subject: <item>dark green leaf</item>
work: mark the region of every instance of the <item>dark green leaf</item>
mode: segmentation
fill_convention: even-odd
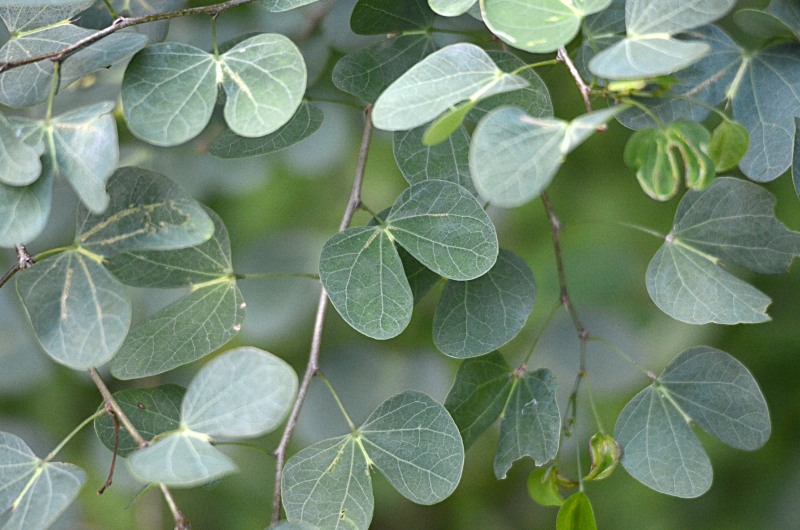
[[[749,143],[749,136],[745,127],[736,122],[725,120],[716,127],[713,132],[708,146],[709,154],[714,163],[717,172],[724,172],[735,168],[738,163],[746,153]]]
[[[470,139],[469,134],[464,127],[460,127],[443,142],[434,146],[424,145],[422,139],[426,128],[422,126],[408,131],[395,131],[393,139],[394,155],[398,165],[405,178],[411,185],[428,180],[444,180],[458,184],[476,194],[469,171],[469,147]]]
[[[411,30],[427,29],[432,24],[435,14],[428,6],[426,0],[407,0],[400,2],[393,0],[359,0],[354,7],[350,20],[351,29],[357,34],[367,35],[393,33]]]
[[[415,304],[434,287],[434,286],[443,278],[423,265],[401,247],[397,249],[407,278],[412,292]]]
[[[797,40],[794,30],[782,20],[762,10],[756,9],[743,9],[738,11],[734,15],[734,20],[737,25],[749,35],[757,38],[762,45],[772,41],[789,40]]]
[[[597,527],[592,507],[589,499],[584,492],[580,491],[567,498],[561,506],[557,517],[556,526],[556,530],[596,530]]]

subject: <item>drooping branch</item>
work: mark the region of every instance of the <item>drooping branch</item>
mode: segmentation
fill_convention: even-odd
[[[295,429],[302,406],[307,396],[311,381],[319,370],[319,360],[322,336],[328,304],[327,293],[322,288],[320,296],[312,335],[312,339],[307,366],[299,387],[298,394],[291,411],[279,444],[274,453],[276,460],[276,469],[271,520],[273,524],[279,520],[281,507],[281,482],[282,474],[286,460],[286,454],[290,440]],[[349,227],[355,212],[361,204],[361,191],[373,128],[371,119],[372,105],[366,107],[364,114],[365,122],[354,177],[348,202],[338,230],[342,231]]]

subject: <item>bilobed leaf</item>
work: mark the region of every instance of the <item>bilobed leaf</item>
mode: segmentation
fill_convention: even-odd
[[[121,390],[112,395],[124,413],[144,439],[150,441],[154,436],[180,428],[180,405],[186,389],[176,385],[169,384],[150,388],[138,388]],[[113,419],[107,414],[95,419],[94,424],[95,433],[102,443],[110,450],[114,450],[115,444],[115,431]],[[118,455],[125,458],[138,449],[138,445],[130,436],[126,429],[120,425],[118,432],[119,440]]]
[[[447,396],[445,405],[459,429],[464,442],[465,448],[469,448],[476,439],[498,419],[505,405],[512,385],[512,370],[501,354],[496,351],[482,357],[465,360],[459,368],[454,383]]]
[[[541,369],[534,372],[528,373],[517,379],[513,387],[502,419],[500,437],[494,461],[494,474],[499,479],[504,479],[509,469],[515,461],[525,456],[533,458],[537,465],[543,465],[557,456],[560,439],[561,419],[555,396],[556,382],[554,375],[548,369]]]
[[[40,461],[32,451],[22,439],[10,433],[0,431],[0,514],[5,512],[24,489],[27,482]]]
[[[95,261],[77,251],[68,251],[43,261],[36,266],[17,276],[17,291],[28,315],[38,340],[47,353],[56,361],[76,370],[84,370],[103,365],[111,359],[126,336],[131,320],[131,308],[127,290],[108,271]]]
[[[561,0],[482,0],[481,5],[483,18],[490,30],[501,39],[512,46],[533,53],[546,53],[554,51],[568,43],[577,35],[583,17],[602,10],[610,4],[612,0],[577,0],[568,2]]]
[[[431,121],[443,112],[465,100],[476,101],[494,94],[520,89],[528,85],[527,81],[521,77],[503,72],[482,49],[472,44],[462,43],[448,46],[428,56],[414,66],[389,86],[377,100],[372,115],[374,126],[386,130],[401,130],[410,129]]]
[[[354,33],[364,35],[385,34],[413,30],[425,29],[430,27],[436,15],[429,7],[426,0],[407,0],[400,2],[393,0],[359,0],[354,7],[350,20],[350,26]]]
[[[285,124],[275,131],[265,136],[257,138],[249,138],[238,135],[229,129],[225,131],[213,141],[209,148],[208,152],[213,156],[224,159],[234,159],[264,155],[282,150],[302,141],[318,130],[322,124],[324,117],[323,112],[315,105],[303,101],[298,108],[293,117]]]
[[[332,73],[332,80],[335,86],[341,90],[354,95],[367,102],[375,102],[382,92],[393,82],[409,69],[435,50],[435,44],[429,35],[405,35],[375,43],[345,56],[337,62]]]
[[[430,180],[412,186],[403,192],[395,202],[386,220],[386,232],[398,243],[429,269],[449,279],[462,280],[473,279],[486,273],[496,262],[498,251],[497,235],[492,223],[483,209],[469,191],[456,184],[439,180]]]
[[[429,5],[433,11],[440,15],[449,17],[458,16],[466,12],[477,3],[478,0],[428,0]]]
[[[102,214],[92,214],[84,208],[79,209],[78,220],[77,241],[82,247],[107,258],[119,252],[131,250],[164,250],[190,247],[208,240],[213,234],[214,224],[202,206],[191,198],[179,187],[164,176],[148,170],[134,167],[117,169],[108,182],[107,190],[111,198],[109,206]]]
[[[300,104],[306,87],[306,67],[301,53],[291,40],[281,34],[259,34],[239,43],[222,55],[219,62],[223,75],[222,86],[227,96],[224,111],[225,120],[232,131],[244,137],[259,137],[272,133],[290,120]]]
[[[470,139],[469,134],[465,128],[461,126],[443,142],[433,146],[424,145],[422,140],[425,130],[425,126],[405,131],[395,131],[393,138],[394,155],[398,165],[405,178],[411,185],[428,180],[443,180],[456,183],[476,194],[469,171],[469,147]]]
[[[286,11],[309,4],[316,2],[317,0],[260,0],[259,4],[266,8],[269,12],[281,12]]]
[[[351,528],[366,530],[372,519],[374,504],[371,480],[367,463],[359,446],[351,435],[318,442],[302,450],[288,460],[282,476],[282,502],[289,522],[312,524],[320,528]]]
[[[2,528],[8,530],[45,529],[52,525],[60,514],[74,501],[86,479],[86,474],[82,469],[72,464],[57,462],[43,462],[37,459],[37,464],[31,473],[31,483],[18,500],[16,507],[9,512],[9,516]]]
[[[687,67],[704,57],[711,50],[707,44],[697,41],[685,41],[663,36],[662,33],[634,38],[626,38],[597,54],[588,63],[589,70],[596,76],[607,79],[638,79],[670,74]]]
[[[234,279],[223,280],[197,289],[134,326],[121,346],[111,365],[111,372],[118,379],[133,379],[160,374],[203,357],[224,345],[237,335],[245,318],[245,302]]]
[[[566,499],[561,506],[557,517],[556,526],[556,530],[596,530],[597,527],[592,507],[588,497],[583,491],[578,491]]]
[[[12,247],[16,244],[33,240],[41,233],[49,217],[52,201],[53,177],[49,161],[44,161],[42,174],[36,181],[27,186],[12,186],[0,182],[0,247]]]
[[[274,430],[288,413],[294,401],[298,386],[297,374],[285,361],[269,353],[254,347],[241,347],[227,352],[208,363],[197,373],[188,388],[181,405],[181,422],[186,428],[215,437],[255,437]]]
[[[134,452],[128,458],[129,467],[134,475],[143,481],[177,487],[194,487],[236,472],[238,469],[234,462],[211,444],[207,435],[184,429],[167,435],[152,445]]]
[[[725,120],[718,125],[714,130],[708,147],[709,155],[713,161],[717,172],[727,171],[735,168],[738,163],[746,153],[749,143],[749,136],[745,127],[734,121]]]
[[[520,331],[532,309],[536,293],[536,287],[533,275],[525,262],[511,252],[501,249],[496,263],[487,273],[480,277],[466,282],[449,281],[437,307],[433,323],[434,342],[439,350],[449,356],[459,358],[473,357],[486,354],[508,342]]]
[[[456,425],[444,407],[425,394],[413,391],[406,391],[387,400],[374,411],[359,430],[363,445],[372,463],[402,495],[418,504],[434,504],[448,497],[455,489],[460,479],[464,461],[464,447]]]
[[[42,169],[42,165],[39,157],[42,153],[43,145],[31,146],[24,142],[11,126],[4,116],[0,115],[0,184],[12,186],[26,186],[35,182],[40,176]]]
[[[397,336],[409,323],[413,306],[413,296],[404,272],[401,260],[385,229],[379,227],[357,227],[338,233],[326,242],[321,254],[319,267],[321,281],[332,303],[344,320],[358,331],[372,338],[385,339]]]

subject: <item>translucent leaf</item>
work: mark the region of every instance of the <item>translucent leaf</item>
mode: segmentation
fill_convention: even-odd
[[[393,82],[409,69],[436,49],[434,42],[428,34],[422,35],[405,35],[378,42],[344,56],[336,64],[332,73],[332,80],[335,86],[343,91],[354,95],[367,102],[375,102],[382,92]]]
[[[318,442],[302,450],[287,461],[282,477],[282,501],[288,520],[295,523],[309,523],[321,528],[351,528],[366,530],[369,526],[373,515],[374,503],[371,480],[367,463],[357,443],[351,435]]]
[[[301,102],[306,86],[306,67],[301,53],[291,40],[281,34],[259,34],[239,43],[222,55],[219,63],[224,74],[222,86],[227,96],[224,111],[225,120],[234,133],[247,137],[261,137],[277,130],[291,119]]]
[[[458,16],[466,12],[477,3],[477,0],[428,0],[429,5],[433,11],[440,15],[449,17]]]
[[[0,114],[0,183],[12,186],[26,186],[35,182],[41,173],[42,165],[39,157],[42,153],[41,144],[37,148],[30,146],[22,140],[5,117]]]
[[[4,513],[12,505],[15,500],[24,489],[28,481],[38,465],[39,460],[36,456],[22,439],[10,433],[0,431],[0,514]]]
[[[672,35],[707,24],[721,18],[731,10],[735,4],[737,0],[629,0],[626,4],[626,22],[627,30],[630,35],[641,35],[651,33],[666,33]]]
[[[238,135],[229,129],[225,131],[213,141],[209,148],[208,152],[213,156],[224,159],[234,159],[264,155],[282,150],[302,141],[318,130],[322,124],[324,117],[323,112],[315,105],[303,102],[290,120],[274,132],[260,138],[249,138]]]
[[[206,364],[195,376],[188,388],[181,407],[182,424],[187,428],[214,437],[255,437],[274,430],[283,421],[294,401],[298,386],[297,374],[285,361],[265,351],[252,347],[241,347],[229,351]]]
[[[561,419],[555,396],[556,384],[555,376],[548,370],[541,369],[516,379],[502,419],[500,437],[494,461],[494,474],[499,479],[504,479],[509,469],[515,461],[525,456],[530,456],[537,465],[542,465],[552,460],[557,454],[560,441]]]
[[[700,496],[711,487],[713,473],[710,462],[701,444],[683,416],[654,386],[649,386],[636,395],[622,410],[616,424],[614,437],[623,448],[621,463],[628,473],[647,486],[662,493],[679,497],[690,498]]]
[[[392,84],[377,100],[373,112],[373,122],[377,128],[388,130],[401,130],[410,129],[431,121],[440,114],[464,100],[474,101],[495,94],[524,88],[528,83],[521,77],[503,72],[482,49],[472,44],[461,43],[448,46],[430,55],[415,65]]]
[[[128,127],[135,136],[149,143],[160,146],[175,146],[196,137],[207,125],[216,103],[218,74],[213,55],[190,45],[175,42],[150,45],[134,56],[126,70],[122,85],[122,102]]]
[[[469,171],[469,147],[470,139],[469,134],[464,127],[460,127],[443,142],[433,146],[424,145],[422,140],[425,130],[425,126],[405,131],[395,131],[393,138],[394,156],[400,169],[408,183],[412,185],[428,180],[444,180],[458,184],[476,194]]]
[[[206,435],[188,430],[180,430],[161,439],[152,445],[134,452],[128,458],[128,464],[134,475],[146,482],[157,483],[175,487],[195,487],[239,470],[233,461],[213,446]]]
[[[578,491],[566,499],[562,505],[557,516],[556,527],[557,530],[596,530],[597,527],[592,507],[588,497],[583,491]]]
[[[283,12],[316,2],[317,0],[260,0],[259,4],[265,7],[268,11],[275,12]]]
[[[485,0],[481,2],[483,18],[490,30],[501,39],[512,46],[533,53],[546,53],[554,51],[570,42],[577,34],[584,16],[606,9],[612,0],[577,0],[566,2],[558,0]]]
[[[150,388],[125,389],[114,393],[113,396],[127,417],[145,440],[150,440],[157,435],[179,429],[180,425],[180,404],[186,389],[176,385],[169,384]],[[114,451],[115,441],[115,432],[113,419],[106,414],[94,420],[94,429],[99,440],[110,450]],[[130,436],[125,427],[121,426],[118,431],[119,438],[118,455],[125,458],[138,449],[138,445]]]
[[[536,503],[542,506],[560,506],[565,502],[558,489],[557,468],[553,467],[547,468],[537,468],[529,474],[527,481],[527,487],[529,495]]]
[[[508,342],[518,333],[526,321],[532,309],[536,293],[536,287],[533,275],[525,262],[509,251],[501,250],[494,266],[484,276],[465,282],[449,281],[437,307],[433,323],[434,342],[439,350],[452,357],[460,358],[473,357],[486,354]]]
[[[131,306],[126,289],[98,263],[77,251],[68,251],[45,260],[17,276],[17,291],[30,320],[37,338],[44,349],[54,360],[76,370],[84,370],[103,365],[111,359],[126,336],[131,320]]]
[[[612,0],[607,8],[594,14],[587,16],[584,21],[582,31],[587,40],[592,40],[597,37],[607,35],[617,34],[625,32],[625,8],[626,0]]]
[[[726,352],[703,346],[686,350],[670,363],[661,375],[659,381],[685,413],[705,430],[723,442],[738,449],[755,450],[764,445],[769,437],[771,429],[768,407],[754,378],[744,365]]]
[[[16,33],[50,25],[54,23],[70,19],[75,14],[90,6],[94,0],[4,0],[0,10],[0,16],[7,27],[10,33]]]
[[[118,379],[133,379],[160,374],[204,357],[227,343],[238,334],[245,317],[245,303],[235,280],[229,279],[197,289],[134,326],[121,346],[111,365],[111,372]]]
[[[106,258],[127,250],[163,250],[190,247],[208,240],[213,234],[214,224],[202,206],[191,198],[180,188],[163,175],[136,167],[119,168],[109,180],[107,190],[111,198],[109,206],[104,213],[95,216],[81,207],[78,216],[77,242],[83,247]]]
[[[387,400],[374,411],[359,430],[363,444],[371,462],[403,496],[418,504],[434,504],[448,497],[455,489],[460,479],[464,461],[464,447],[456,425],[444,407],[425,394],[413,391],[406,391]]]
[[[354,7],[350,20],[350,26],[354,33],[363,35],[384,34],[413,30],[426,29],[432,24],[435,14],[429,7],[426,0],[407,0],[400,2],[393,0],[359,0]]]
[[[592,58],[588,64],[590,71],[596,76],[607,79],[641,79],[670,74],[687,67],[699,60],[711,50],[704,42],[677,40],[659,33],[635,38],[628,37],[606,49]]]
[[[0,247],[12,247],[16,244],[31,241],[41,233],[49,217],[52,199],[53,178],[49,163],[45,162],[41,177],[32,184],[25,186],[10,186],[0,182]]]
[[[462,436],[465,448],[469,448],[476,439],[497,420],[503,410],[512,386],[512,370],[501,354],[496,351],[484,356],[464,361],[460,366],[453,384],[446,398],[445,406],[452,416]]]
[[[444,141],[461,126],[465,118],[475,106],[475,101],[467,101],[461,103],[450,109],[441,115],[428,126],[422,138],[422,142],[428,146],[434,146]]]
[[[17,500],[16,507],[12,508],[10,516],[2,528],[7,530],[47,529],[67,507],[74,501],[86,479],[86,474],[82,469],[72,464],[56,462],[38,462],[38,469],[32,470],[30,485]]]
[[[452,183],[439,180],[430,180],[410,187],[399,196],[388,215],[386,229],[389,235],[425,266],[444,277],[457,280],[469,280],[485,274],[496,262],[498,251],[497,237],[493,224],[475,198],[464,188]]]

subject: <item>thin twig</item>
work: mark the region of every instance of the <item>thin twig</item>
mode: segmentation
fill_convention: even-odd
[[[274,491],[271,520],[273,524],[279,520],[281,507],[281,480],[286,458],[286,454],[291,437],[296,427],[301,408],[306,398],[312,380],[319,370],[319,360],[322,336],[328,303],[327,293],[322,289],[318,304],[308,362],[305,372],[299,387],[298,394],[287,422],[279,444],[274,453],[276,460],[276,467]],[[364,114],[365,121],[355,173],[348,202],[339,227],[340,232],[348,228],[355,212],[361,203],[361,191],[369,148],[372,136],[372,123],[371,119],[372,105],[366,107]]]
[[[0,279],[0,288],[2,288],[18,271],[29,268],[35,264],[34,260],[30,255],[25,245],[17,244],[15,248],[17,255],[17,261]]]
[[[214,17],[225,11],[238,6],[254,2],[256,0],[230,0],[219,4],[182,9],[169,12],[157,13],[136,17],[119,17],[114,20],[111,25],[96,32],[68,46],[56,51],[0,64],[0,73],[26,65],[47,60],[60,63],[78,51],[91,45],[116,32],[129,27],[152,22],[199,14],[208,15]]]
[[[102,396],[106,407],[113,412],[116,417],[128,432],[131,437],[137,444],[141,448],[147,447],[149,442],[143,438],[116,401],[95,368],[90,368],[88,371],[91,379],[94,382]],[[175,524],[175,530],[188,530],[190,526],[180,509],[178,508],[172,495],[168,488],[162,484],[160,488],[167,504],[171,510]]]
[[[592,106],[590,98],[591,89],[584,81],[564,47],[558,48],[557,59],[565,63],[577,86],[583,98],[587,112],[592,112]]]

